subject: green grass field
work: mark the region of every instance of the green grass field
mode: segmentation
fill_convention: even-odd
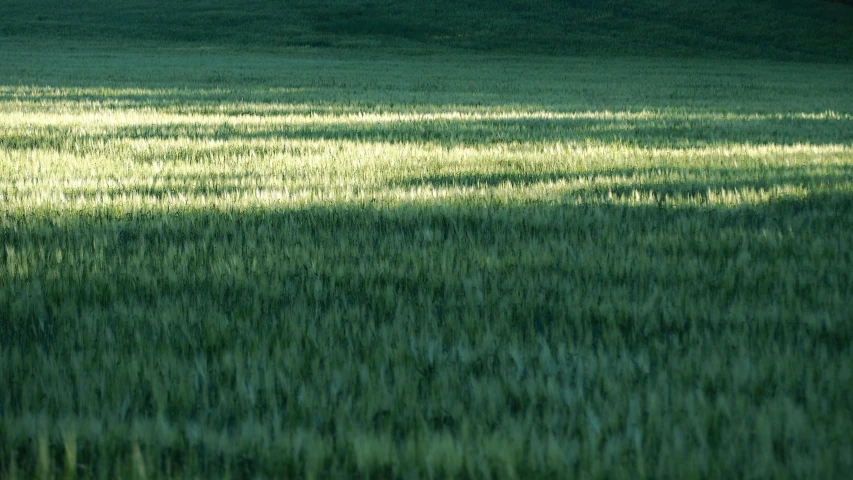
[[[518,44],[370,31],[303,0],[288,14],[259,1],[244,29],[224,2],[212,21],[190,2],[148,26],[145,2],[80,2],[73,22],[64,2],[8,6],[0,29],[0,478],[842,478],[853,469],[853,69],[829,30],[796,39],[772,30],[772,25],[844,25],[852,18],[843,2],[754,2],[745,10],[777,12],[735,43],[724,30],[714,41],[692,26],[701,17],[649,0],[636,4],[659,9],[658,25],[682,24],[684,44],[654,37],[652,25],[625,31],[634,56],[616,56],[620,42],[572,54],[570,38],[540,50],[536,34]],[[421,2],[409,8],[354,2],[386,29],[415,16],[443,33],[472,20]],[[523,2],[506,2],[489,21],[521,36],[505,19],[535,25],[557,6],[540,0],[542,16],[524,16]],[[568,6],[588,15],[634,9],[618,2],[581,0]],[[761,31],[776,39],[779,50],[751,43]],[[704,13],[711,25],[735,14],[719,9]],[[222,26],[222,39],[211,38],[205,22]],[[291,32],[266,46],[258,35]],[[657,59],[653,42],[670,47]]]
[[[610,55],[638,55],[660,57],[771,58],[779,60],[810,60],[853,63],[853,0],[705,0],[701,2],[674,2],[670,0],[333,0],[48,0],[0,0],[0,38],[93,40],[99,42],[147,42],[186,45],[216,45],[228,48],[273,49],[283,46],[337,47],[397,51],[441,51],[459,49],[479,51],[593,56]]]

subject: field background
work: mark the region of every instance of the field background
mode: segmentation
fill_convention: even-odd
[[[410,2],[387,0],[183,0],[179,2],[160,0],[37,0],[29,1],[1,0],[0,35],[8,37],[94,40],[98,42],[153,42],[157,44],[219,45],[228,48],[268,49],[285,46],[338,47],[395,51],[464,49],[485,52],[504,52],[570,55],[633,55],[670,57],[769,58],[791,60],[811,60],[848,61],[853,59],[853,6],[849,0],[706,0],[699,4],[658,0],[417,0]]]
[[[691,7],[652,1],[539,1],[529,2],[190,2],[0,2],[0,453],[2,478],[342,477],[441,478],[595,477],[760,478],[840,478],[853,469],[853,306],[853,7],[842,1],[710,2]]]

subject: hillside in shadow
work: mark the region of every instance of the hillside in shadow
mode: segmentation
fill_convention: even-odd
[[[851,61],[853,54],[853,8],[847,2],[818,0],[751,1],[717,0],[697,4],[646,0],[516,0],[495,2],[490,0],[420,0],[406,3],[387,0],[330,1],[300,0],[283,3],[266,0],[235,1],[231,0],[168,2],[164,0],[81,1],[39,0],[28,2],[0,1],[0,36],[23,38],[83,39],[109,43],[149,41],[164,44],[185,44],[267,48],[285,46],[338,47],[360,49],[399,49],[413,51],[448,48],[481,51],[571,55],[620,55],[759,58]]]

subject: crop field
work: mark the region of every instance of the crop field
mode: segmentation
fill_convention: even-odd
[[[410,56],[299,48],[270,52],[19,41],[0,46],[0,478],[522,478],[841,478],[853,468],[853,72],[849,66],[756,61],[517,57],[443,52]]]

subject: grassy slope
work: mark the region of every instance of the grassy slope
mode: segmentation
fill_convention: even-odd
[[[179,50],[34,48],[23,43],[0,51],[0,233],[0,386],[0,457],[0,477],[45,477],[66,463],[81,477],[129,478],[145,468],[153,476],[213,477],[227,468],[235,477],[339,478],[511,477],[670,478],[839,478],[851,470],[851,323],[853,179],[851,69],[837,65],[792,65],[768,62],[508,58],[453,55],[346,60],[314,50],[284,55]]]
[[[419,46],[580,55],[602,54],[668,56],[716,56],[757,57],[792,60],[853,60],[853,7],[848,2],[816,0],[780,0],[691,2],[596,0],[511,0],[498,2],[483,0],[441,0],[406,2],[387,0],[297,0],[286,2],[255,0],[227,0],[170,2],[163,0],[80,1],[42,0],[30,2],[0,1],[0,35],[48,38],[122,39],[252,46],[312,45],[316,46],[383,47]]]
[[[716,2],[709,8],[583,0],[574,2],[434,2],[404,7],[380,2],[290,2],[287,11],[269,2],[120,2],[1,2],[0,177],[4,178],[1,321],[0,384],[14,386],[0,394],[0,477],[43,475],[67,462],[82,476],[111,472],[115,477],[180,468],[193,477],[227,468],[237,475],[310,476],[312,464],[329,475],[467,472],[475,476],[566,472],[613,477],[657,477],[837,476],[851,468],[849,316],[851,195],[849,68],[727,62],[490,60],[462,57],[357,62],[306,58],[177,51],[153,54],[131,49],[31,50],[20,39],[180,42],[253,48],[288,45],[433,49],[448,47],[537,53],[761,57],[779,59],[850,60],[851,7],[821,2]],[[279,195],[285,185],[307,205],[249,204],[256,192]],[[169,196],[188,197],[196,209],[170,204]],[[671,206],[646,197],[653,192],[675,200]],[[394,114],[415,114],[415,122],[395,122]],[[242,115],[257,115],[265,122],[253,128]],[[415,238],[411,257],[394,257]],[[628,252],[643,252],[650,261],[637,264]],[[366,209],[353,202],[358,197],[378,202]],[[422,268],[418,284],[404,267]],[[375,321],[409,316],[425,322]],[[473,121],[452,120],[458,112],[474,115]],[[321,196],[333,195],[337,206],[323,205]],[[547,271],[547,262],[565,266],[565,271]],[[423,162],[398,162],[402,152]],[[272,311],[289,321],[268,323]],[[142,195],[150,209],[130,204]],[[417,115],[451,115],[449,122]]]

